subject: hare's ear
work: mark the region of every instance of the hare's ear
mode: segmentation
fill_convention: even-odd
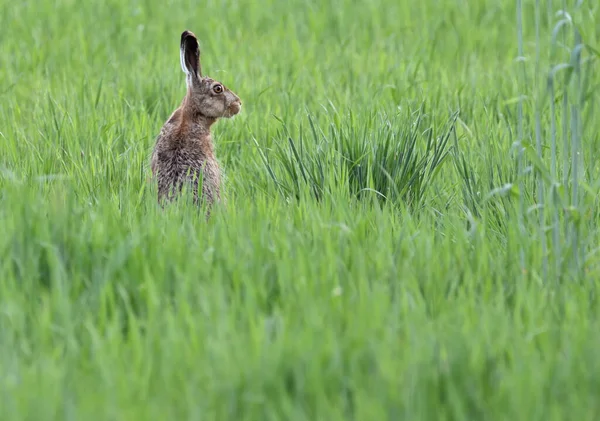
[[[200,51],[198,42],[196,36],[190,31],[186,30],[181,34],[180,49],[180,57],[182,69],[188,76],[192,75],[196,77],[201,77],[200,56]]]

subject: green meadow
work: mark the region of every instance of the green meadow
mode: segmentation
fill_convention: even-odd
[[[197,420],[273,421],[486,420],[600,420],[600,237],[599,224],[600,162],[600,2],[567,0],[456,0],[207,1],[153,0],[88,2],[0,0],[0,419],[4,421]],[[179,36],[187,28],[199,37],[203,72],[230,87],[244,102],[240,115],[213,125],[213,138],[223,174],[223,203],[215,208],[209,220],[186,197],[162,209],[157,203],[149,159],[159,129],[185,95],[185,78],[179,63]]]

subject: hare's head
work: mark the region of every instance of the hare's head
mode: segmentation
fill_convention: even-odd
[[[195,35],[191,32],[186,30],[182,33],[180,47],[181,66],[186,75],[186,79],[188,90],[186,101],[187,105],[193,108],[195,112],[210,118],[229,118],[239,113],[242,104],[239,97],[221,83],[209,77],[205,77],[201,75],[200,52],[198,41]]]

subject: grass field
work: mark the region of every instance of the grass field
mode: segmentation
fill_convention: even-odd
[[[600,420],[599,208],[600,3],[591,1],[520,1],[380,0],[192,2],[165,0],[78,2],[71,0],[24,2],[0,1],[0,417],[1,421],[89,420],[367,420]],[[148,163],[157,132],[186,92],[179,60],[179,36],[184,29],[194,30],[200,41],[203,71],[233,89],[245,104],[240,115],[214,125],[215,148],[225,175],[225,205],[215,209],[209,222],[186,200],[160,210]]]

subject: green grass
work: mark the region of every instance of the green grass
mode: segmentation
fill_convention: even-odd
[[[384,0],[193,2],[147,0],[142,2],[2,1],[0,5],[0,412],[2,421],[94,420],[597,420],[600,416],[599,304],[596,290],[600,284],[599,226],[600,68],[600,7],[593,2],[482,1]],[[213,126],[217,151],[225,176],[225,205],[215,209],[209,221],[186,200],[160,210],[150,176],[149,159],[155,136],[186,90],[178,56],[179,35],[186,28],[199,36],[203,71],[233,89],[245,103],[241,115]]]

